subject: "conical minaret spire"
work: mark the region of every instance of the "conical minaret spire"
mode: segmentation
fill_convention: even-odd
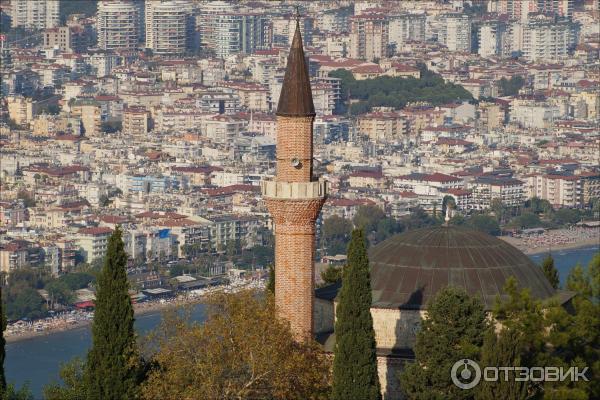
[[[304,52],[299,19],[297,17],[295,31],[287,62],[287,68],[285,74],[277,110],[276,115],[281,116],[315,116],[315,112],[314,107],[307,64]]]

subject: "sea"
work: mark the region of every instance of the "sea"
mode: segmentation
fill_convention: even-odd
[[[43,387],[48,384],[59,380],[59,372],[61,365],[75,357],[85,357],[91,342],[90,326],[59,332],[7,344],[6,353],[5,368],[8,382],[13,383],[18,387],[28,384],[36,400],[42,398]],[[553,251],[552,253],[561,283],[564,284],[570,269],[578,263],[586,266],[600,249],[596,246],[569,250]],[[136,316],[135,328],[140,336],[144,336],[159,325],[161,320],[161,312],[153,312]],[[203,304],[198,304],[192,309],[191,318],[196,321],[202,321],[205,317],[205,310]],[[535,263],[540,264],[547,254],[543,253],[529,256]]]

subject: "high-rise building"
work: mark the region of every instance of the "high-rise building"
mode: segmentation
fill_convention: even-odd
[[[507,40],[506,29],[506,25],[504,22],[496,20],[490,20],[481,22],[478,27],[477,35],[478,43],[478,54],[483,57],[487,57],[499,55],[505,55],[505,44]]]
[[[537,7],[538,11],[543,13],[548,14],[554,15],[562,17],[572,17],[573,10],[574,4],[574,0],[537,0]]]
[[[426,14],[418,14],[404,13],[402,14],[390,17],[389,24],[389,42],[396,44],[397,48],[401,47],[406,41],[425,41],[426,19]]]
[[[104,0],[98,3],[97,22],[97,26],[98,48],[106,50],[131,50],[136,48],[141,37],[140,20],[140,12],[139,5],[133,1],[127,0],[118,1],[116,0]]]
[[[326,199],[327,185],[325,181],[316,179],[313,175],[313,126],[315,115],[307,64],[304,53],[299,23],[297,23],[294,37],[291,47],[277,110],[277,163],[275,181],[262,181],[262,193],[274,221],[275,237],[275,299],[277,312],[283,318],[289,321],[292,332],[297,340],[306,340],[312,337],[314,330],[313,318],[314,300],[314,278],[315,222]]]
[[[470,52],[471,48],[471,22],[469,16],[465,14],[455,13],[441,14],[441,22],[440,31],[438,34],[438,41],[445,45],[450,51],[455,51]]]
[[[12,27],[23,27],[31,29],[43,29],[52,28],[58,26],[60,22],[60,2],[56,0],[12,0],[11,4],[12,8]]]
[[[523,26],[522,41],[522,47],[523,57],[530,61],[558,61],[566,59],[569,53],[577,44],[578,30],[578,25],[566,19],[547,18],[539,14],[538,18],[528,20]]]
[[[369,13],[354,16],[351,19],[350,50],[350,57],[372,61],[386,56],[389,39],[389,23],[387,18],[383,14],[373,13]]]
[[[267,17],[259,14],[241,13],[231,13],[218,15],[214,17],[215,24],[212,32],[215,50],[217,57],[224,58],[232,54],[243,53],[249,54],[259,50],[265,50],[270,48],[271,44],[271,33],[270,23]]]
[[[156,54],[183,54],[192,44],[194,28],[192,18],[192,7],[190,2],[186,0],[163,0],[159,1],[146,1],[145,6],[145,36],[146,48],[150,49]]]
[[[235,12],[233,4],[225,1],[206,2],[199,8],[199,14],[196,18],[196,30],[199,32],[201,45],[202,48],[212,49],[216,48],[214,35],[216,19],[219,15],[230,14]]]

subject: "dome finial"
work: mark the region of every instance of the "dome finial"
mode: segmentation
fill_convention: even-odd
[[[445,221],[444,226],[449,226],[449,222],[451,218],[451,208],[448,204],[446,208]]]

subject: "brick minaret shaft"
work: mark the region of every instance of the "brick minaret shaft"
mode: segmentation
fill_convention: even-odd
[[[302,341],[311,338],[313,332],[314,283],[315,222],[325,200],[327,188],[326,182],[313,178],[313,123],[315,115],[307,65],[304,53],[298,20],[295,33],[291,47],[277,110],[277,157],[276,179],[272,181],[262,181],[262,193],[275,224],[275,297],[277,312],[280,317],[289,321],[292,332],[297,340]]]

